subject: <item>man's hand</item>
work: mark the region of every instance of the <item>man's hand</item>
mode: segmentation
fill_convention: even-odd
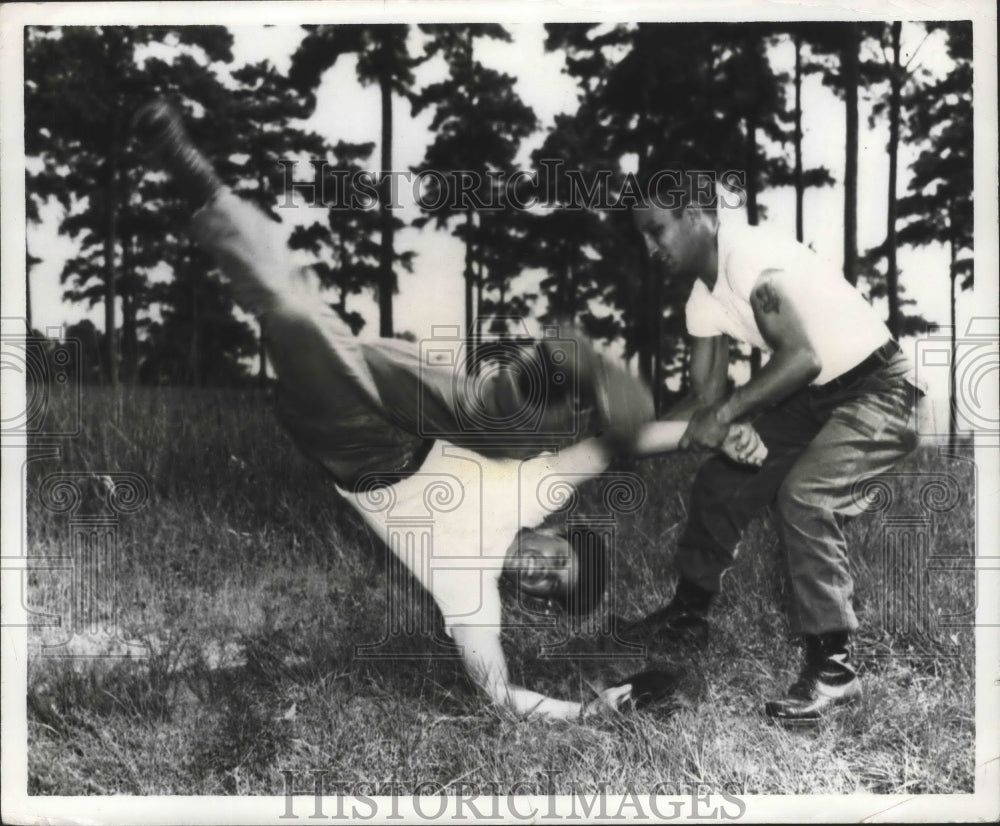
[[[768,451],[757,431],[748,423],[738,423],[729,426],[729,431],[721,447],[722,452],[731,459],[740,463],[760,466],[767,457]]]
[[[626,702],[632,697],[632,685],[626,682],[625,684],[613,686],[604,690],[593,700],[585,705],[582,714],[586,716],[601,714],[606,714],[613,711],[619,711]]]
[[[687,429],[679,442],[679,447],[683,449],[693,447],[719,449],[722,445],[729,433],[729,422],[725,420],[718,414],[723,405],[717,404],[698,409],[692,414]]]
[[[659,704],[672,699],[678,684],[678,673],[656,669],[651,669],[633,674],[623,679],[618,683],[604,690],[599,697],[584,707],[584,715],[643,708]]]

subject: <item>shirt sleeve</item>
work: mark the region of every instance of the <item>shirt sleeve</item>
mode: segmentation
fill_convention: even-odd
[[[715,318],[713,300],[707,286],[699,278],[694,285],[685,307],[686,326],[688,334],[695,337],[711,337],[723,334]]]
[[[723,261],[722,274],[734,295],[747,302],[762,273],[769,270],[789,271],[798,276],[801,268],[802,246],[796,241],[765,226],[740,225],[728,228],[728,253]]]

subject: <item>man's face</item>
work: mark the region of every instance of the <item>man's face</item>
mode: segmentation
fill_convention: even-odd
[[[561,536],[537,532],[533,532],[522,536],[518,547],[514,549],[513,566],[519,571],[519,580],[520,590],[527,595],[543,599],[565,594],[575,586],[579,575],[574,552],[568,542]]]
[[[677,212],[657,207],[651,207],[635,212],[635,223],[642,235],[651,259],[663,262],[672,273],[692,282],[700,275],[706,266],[713,236],[708,220],[698,211],[687,210],[683,212]]]

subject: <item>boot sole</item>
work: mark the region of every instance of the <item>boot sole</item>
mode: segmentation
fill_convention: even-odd
[[[822,711],[818,710],[808,716],[788,716],[772,713],[770,703],[765,703],[764,715],[770,722],[787,727],[813,727],[825,720],[840,714],[850,706],[856,703],[862,695],[861,688],[858,686],[838,698],[833,698],[831,703],[823,707]]]

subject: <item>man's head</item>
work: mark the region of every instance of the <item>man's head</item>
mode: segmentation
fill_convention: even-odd
[[[603,598],[607,582],[606,555],[599,544],[587,543],[586,547],[576,548],[562,535],[546,529],[533,530],[521,530],[508,550],[504,567],[515,576],[518,589],[524,595],[535,600],[554,601],[568,613],[579,616],[592,612]]]
[[[700,178],[684,173],[677,177],[661,179],[647,201],[633,211],[633,220],[643,239],[651,259],[664,262],[672,275],[692,284],[699,277],[711,286],[714,284],[716,261],[716,235],[718,230],[717,197],[714,192],[714,183],[707,190]]]

